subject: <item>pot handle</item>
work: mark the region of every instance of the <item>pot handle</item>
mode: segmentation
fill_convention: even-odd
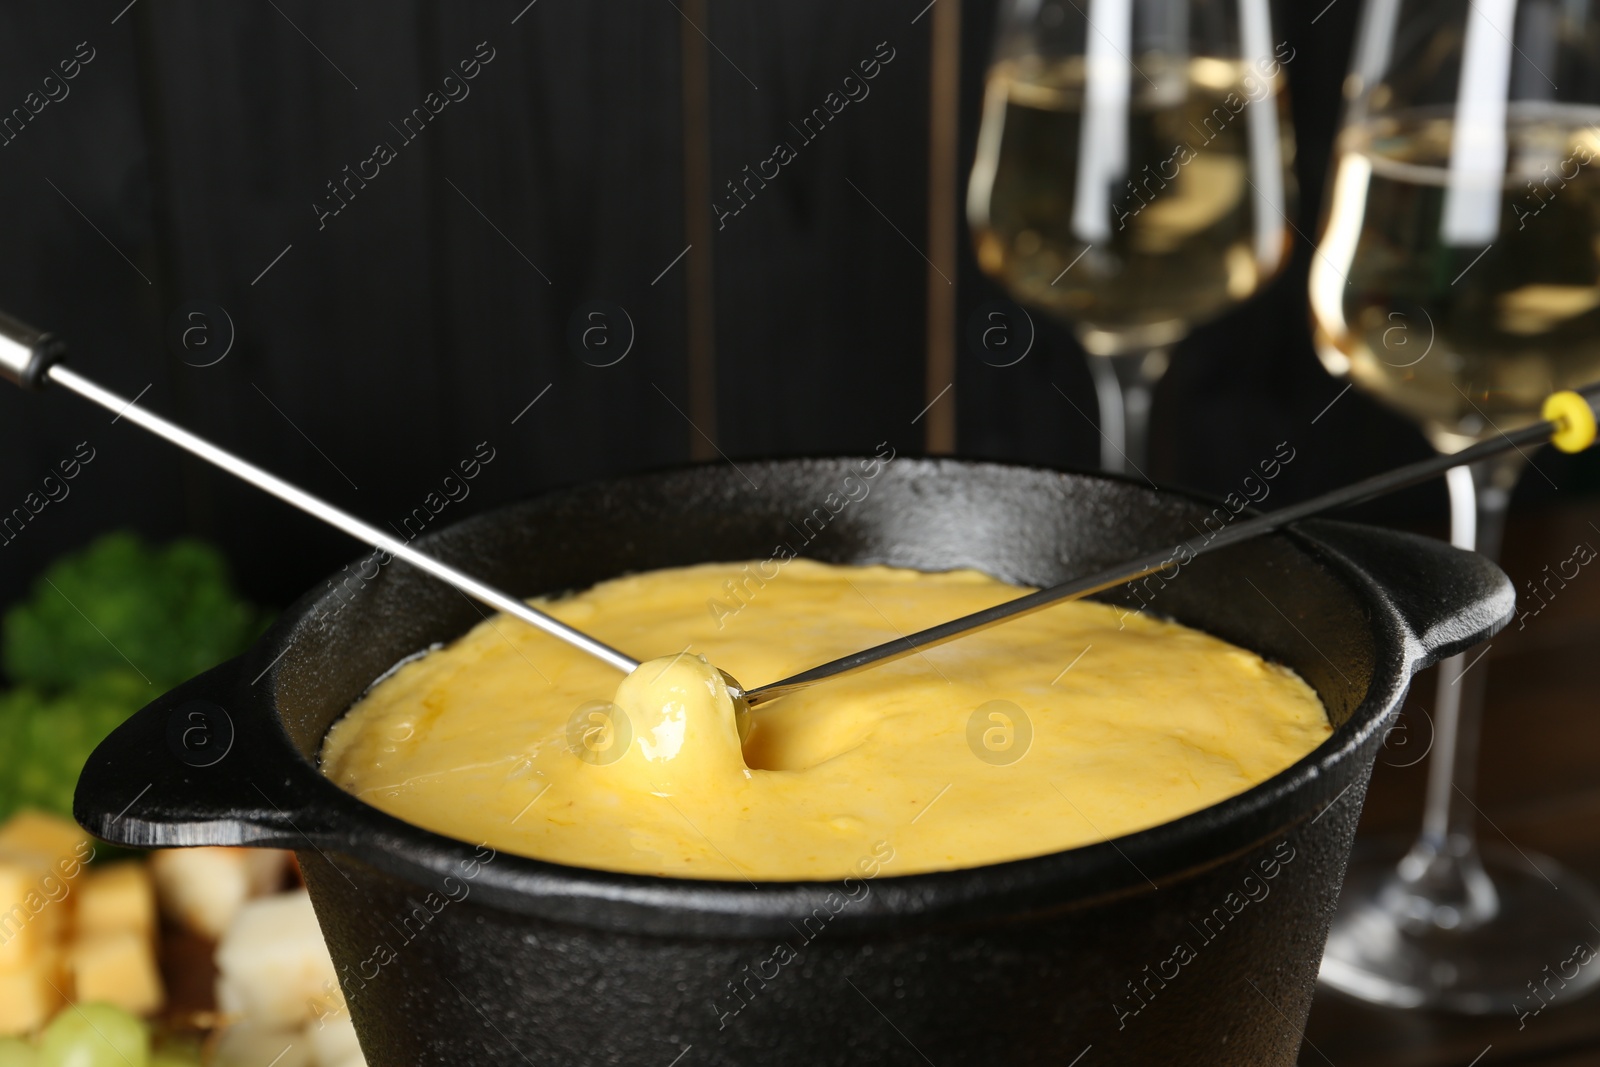
[[[141,848],[213,845],[303,848],[327,833],[325,789],[337,789],[305,760],[275,720],[249,699],[242,680],[252,658],[248,655],[224,663],[180,686],[133,714],[95,749],[79,777],[74,800],[74,817],[87,831],[112,844]]]
[[[1372,580],[1380,597],[1402,617],[1414,640],[1413,670],[1419,670],[1473,646],[1499,632],[1515,613],[1515,590],[1508,576],[1487,557],[1420,535],[1331,520],[1308,520],[1293,527],[1341,557]]]

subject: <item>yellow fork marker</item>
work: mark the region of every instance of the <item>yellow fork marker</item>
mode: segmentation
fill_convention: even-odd
[[[1551,443],[1560,450],[1569,453],[1583,452],[1596,441],[1597,428],[1595,414],[1589,402],[1579,393],[1571,391],[1562,391],[1550,395],[1544,403],[1541,414],[1545,420],[1556,424],[1557,429],[1551,438]]]

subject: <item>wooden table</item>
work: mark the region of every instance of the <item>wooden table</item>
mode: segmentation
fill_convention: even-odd
[[[1600,563],[1587,566],[1520,631],[1516,622],[1492,641],[1478,803],[1488,821],[1479,820],[1483,840],[1508,838],[1524,849],[1541,851],[1600,885],[1600,716],[1594,679],[1600,660]],[[1521,1064],[1561,1067],[1600,1065],[1600,993],[1546,1009],[1520,1028],[1515,1017],[1474,1018],[1427,1012],[1378,1009],[1319,987],[1299,1060],[1302,1067],[1416,1067]],[[1519,589],[1519,604],[1527,595],[1525,582],[1568,559],[1579,542],[1600,548],[1600,502],[1591,501],[1514,516],[1506,538],[1505,566]],[[1413,833],[1419,823],[1427,761],[1405,769],[1379,761],[1361,824],[1361,837]],[[1419,677],[1406,708],[1425,736],[1426,720],[1412,709],[1433,706],[1435,671]]]

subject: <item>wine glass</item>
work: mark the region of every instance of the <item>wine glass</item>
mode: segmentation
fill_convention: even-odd
[[[1600,18],[1591,4],[1551,0],[1367,0],[1347,88],[1346,117],[1335,151],[1324,233],[1312,263],[1310,294],[1319,354],[1327,368],[1416,421],[1436,448],[1445,453],[1538,419],[1541,400],[1553,391],[1600,380]],[[1585,881],[1544,856],[1477,840],[1474,783],[1486,666],[1477,650],[1445,660],[1439,672],[1434,746],[1421,833],[1403,856],[1353,862],[1323,960],[1321,980],[1358,998],[1398,1006],[1536,1015],[1545,1003],[1572,997],[1600,981],[1600,967],[1567,967],[1576,946],[1593,944],[1600,926],[1600,898]],[[1449,478],[1452,543],[1496,557],[1509,499],[1527,456],[1455,468]]]
[[[1066,320],[1087,350],[1099,400],[1103,465],[1111,471],[1143,470],[1152,386],[1166,369],[1169,350],[1193,327],[1250,298],[1285,265],[1290,245],[1289,218],[1294,210],[1293,149],[1282,70],[1295,51],[1273,38],[1267,0],[1002,0],[994,61],[988,74],[981,129],[968,192],[968,213],[980,265],[1018,301]]]

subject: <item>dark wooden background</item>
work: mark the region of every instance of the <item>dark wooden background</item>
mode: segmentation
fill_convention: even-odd
[[[18,106],[83,41],[96,58],[0,152],[0,197],[7,206],[0,307],[69,337],[81,370],[203,433],[375,521],[398,522],[483,440],[498,458],[440,521],[561,483],[709,455],[745,456],[924,447],[928,336],[930,31],[941,13],[921,0],[537,0],[312,4],[302,0],[96,0],[79,4],[13,3],[0,10],[0,114]],[[49,558],[109,527],[128,524],[159,538],[192,531],[224,545],[252,596],[281,604],[354,553],[349,542],[62,393],[31,396],[0,390],[0,511],[10,511],[83,439],[99,458],[0,553],[0,602],[10,601]],[[1291,438],[1304,457],[1285,475],[1282,500],[1426,451],[1415,430],[1353,393],[1311,425],[1339,389],[1312,357],[1303,292],[1308,246],[1302,239],[1293,266],[1253,304],[1193,335],[1159,393],[1153,477],[1223,491],[1278,441]],[[958,247],[938,268],[953,281],[957,354],[951,392],[960,453],[1087,467],[1098,461],[1093,395],[1076,345],[1048,322],[1028,359],[1004,370],[979,362],[959,337],[975,307],[1001,295],[975,271],[962,222]],[[1281,8],[1299,136],[1300,233],[1313,235],[1357,0]],[[896,55],[871,86],[720,232],[690,212],[752,165],[885,40]],[[958,195],[963,195],[995,2],[964,0],[958,76]],[[594,299],[623,306],[637,337],[620,364],[595,368],[575,356],[566,336],[575,310]],[[392,129],[485,40],[495,57],[410,145]],[[399,156],[320,229],[314,203],[384,140]],[[235,333],[228,356],[211,367],[227,324],[175,340],[196,300],[224,308]],[[1443,511],[1436,487],[1375,508],[1378,519],[1420,520]],[[1592,463],[1546,465],[1564,493],[1598,481]]]
[[[977,273],[962,222],[953,249],[939,247],[963,196],[996,2],[988,0],[557,0],[314,2],[308,0],[33,0],[0,6],[0,117],[10,113],[85,41],[95,58],[0,151],[0,201],[6,206],[0,308],[69,337],[81,371],[190,427],[374,521],[398,523],[485,441],[497,455],[440,523],[562,483],[696,458],[926,448],[926,429],[953,413],[957,452],[1079,467],[1098,462],[1093,394],[1076,345],[1048,322],[1023,363],[997,370],[964,349],[966,318],[1001,294]],[[1310,351],[1304,280],[1359,0],[1280,5],[1275,33],[1288,42],[1301,193],[1294,264],[1257,300],[1184,343],[1157,399],[1153,477],[1222,492],[1285,439],[1300,456],[1275,485],[1283,502],[1427,452],[1417,431],[1352,391],[1316,420],[1340,392]],[[281,605],[357,553],[346,539],[59,391],[34,396],[0,388],[0,516],[17,506],[83,440],[97,459],[0,552],[0,605],[15,599],[49,559],[107,529],[131,525],[158,539],[192,532],[224,546],[250,596]],[[1496,692],[1566,714],[1515,735],[1547,739],[1546,754],[1502,741],[1523,719],[1491,713],[1487,808],[1595,877],[1593,757],[1561,740],[1593,707],[1579,670],[1559,695],[1525,688],[1556,668],[1508,662]],[[1475,1032],[1447,1041],[1425,1015],[1378,1021],[1320,998],[1312,1038],[1339,1063],[1458,1062],[1495,1039],[1494,1063],[1516,1043]],[[1519,491],[1518,582],[1565,551],[1573,514],[1594,517],[1597,462],[1542,455]],[[870,88],[720,231],[708,205],[882,43],[896,52]],[[495,56],[453,101],[321,230],[313,205],[343,168],[363,161],[483,41]],[[567,340],[573,313],[596,299],[625,307],[637,336],[621,363],[592,367]],[[953,196],[929,204],[935,79],[957,102]],[[1366,508],[1366,519],[1437,529],[1445,504],[1435,485]],[[1418,781],[1380,776],[1371,811],[1383,830],[1414,826]],[[958,64],[935,61],[930,35],[959,1]],[[1559,663],[1578,664],[1596,633],[1590,609],[1566,634]],[[1566,758],[1571,797],[1534,807],[1555,756]],[[199,301],[212,308],[208,348],[175,340]],[[919,422],[953,348],[952,390]],[[928,254],[951,283],[931,309]]]

